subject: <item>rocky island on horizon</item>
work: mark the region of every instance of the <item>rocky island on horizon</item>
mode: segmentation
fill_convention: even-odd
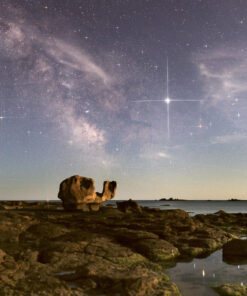
[[[160,201],[187,201],[184,199],[182,199],[170,197],[171,198],[162,198],[158,200]]]

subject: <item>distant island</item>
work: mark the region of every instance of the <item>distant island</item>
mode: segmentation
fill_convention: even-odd
[[[162,198],[157,200],[160,201],[205,201],[209,202],[214,201],[216,200],[207,199],[209,200],[192,200],[182,199],[170,197],[171,198]],[[218,200],[216,201],[243,201],[245,200],[235,198],[231,198],[232,199]]]
[[[174,198],[170,197],[171,198],[162,198],[158,200],[160,201],[186,201],[183,199]]]

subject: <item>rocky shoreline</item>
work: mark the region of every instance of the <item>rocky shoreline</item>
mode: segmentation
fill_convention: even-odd
[[[171,283],[165,272],[166,267],[172,266],[177,262],[191,259],[195,257],[203,257],[220,248],[233,239],[247,234],[247,214],[228,214],[222,211],[215,214],[190,216],[184,210],[166,210],[143,208],[137,205],[120,204],[118,209],[101,205],[100,210],[96,212],[64,211],[60,203],[40,203],[12,202],[0,202],[0,295],[107,295],[156,296],[160,295],[169,296],[177,296],[181,294],[175,283]]]

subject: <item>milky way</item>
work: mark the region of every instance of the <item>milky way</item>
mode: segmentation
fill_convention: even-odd
[[[247,83],[246,19],[247,3],[239,0],[211,1],[163,1],[159,0],[133,1],[122,0],[106,1],[0,1],[0,59],[1,63],[0,78],[0,195],[6,199],[55,199],[58,183],[68,175],[79,174],[96,178],[99,185],[106,178],[116,179],[119,184],[119,198],[130,198],[149,199],[170,196],[186,198],[226,198],[230,197],[245,198],[247,131]],[[167,58],[169,58],[169,95],[173,101],[169,105],[170,137],[167,128],[167,107],[165,101],[167,90]]]

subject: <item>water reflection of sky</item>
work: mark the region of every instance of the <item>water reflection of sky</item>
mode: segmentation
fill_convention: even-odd
[[[219,295],[211,289],[211,286],[217,286],[226,283],[236,283],[242,285],[247,285],[247,265],[229,265],[222,261],[222,250],[218,250],[205,259],[193,259],[193,261],[185,263],[179,263],[174,267],[168,270],[167,270],[171,280],[177,284],[181,291],[184,296],[214,296]]]

